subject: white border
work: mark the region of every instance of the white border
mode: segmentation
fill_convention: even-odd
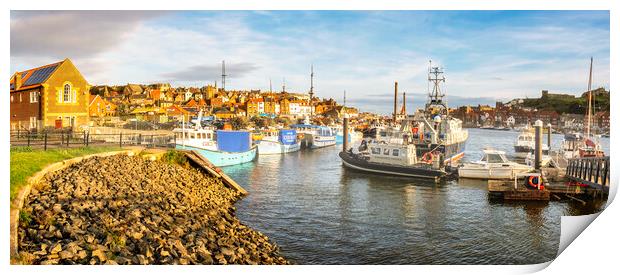
[[[94,2],[71,0],[60,0],[48,1],[31,0],[27,1],[2,1],[7,6],[1,16],[4,23],[2,29],[3,37],[10,37],[10,9],[77,9],[88,10],[92,9],[177,10],[219,10],[223,9],[242,10],[330,9],[363,10],[438,9],[460,9],[499,10],[503,9],[522,10],[538,9],[543,10],[611,10],[611,49],[618,49],[618,25],[620,21],[617,8],[613,0],[595,0],[583,1],[571,0],[555,1],[525,0],[517,1],[461,0],[407,1],[385,0],[379,1],[361,0],[353,2],[340,0],[290,1],[267,0],[250,2],[246,1],[227,2],[223,1],[175,1],[153,0],[149,2],[112,0]],[[311,274],[328,272],[333,273],[351,272],[362,273],[399,273],[414,272],[419,273],[444,272],[464,274],[486,274],[532,272],[545,268],[546,264],[530,266],[324,266],[260,267],[234,266],[229,267],[203,266],[187,266],[179,267],[161,266],[133,267],[41,266],[5,266],[9,264],[8,236],[9,227],[7,221],[0,231],[2,245],[5,249],[1,261],[5,270],[11,273],[40,272],[57,274],[82,273],[106,274],[112,272],[152,272],[158,274],[173,272],[187,274],[200,272],[262,274],[300,272]],[[585,230],[544,272],[554,274],[600,273],[607,274],[616,269],[615,265],[618,242],[617,236],[619,211],[617,204],[611,204],[590,227]],[[10,74],[10,49],[8,39],[4,39],[3,48],[2,85],[7,88]],[[9,154],[3,154],[1,166],[4,177],[4,190],[8,189],[9,175]],[[616,67],[619,61],[616,52],[612,50],[610,68],[610,88],[618,74]],[[4,118],[4,129],[9,129],[8,119],[9,111],[8,100],[2,100],[0,109]],[[8,221],[9,194],[5,191],[2,196],[3,220]],[[612,92],[612,118],[618,114],[619,96]],[[612,193],[616,193],[619,176],[612,169]],[[612,121],[612,137],[619,136],[618,123]],[[614,155],[618,155],[618,146],[612,142],[610,152]],[[8,149],[8,136],[5,132],[0,139]],[[615,163],[612,157],[612,166],[618,167]]]

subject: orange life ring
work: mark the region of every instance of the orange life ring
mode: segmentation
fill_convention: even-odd
[[[431,164],[433,160],[433,154],[430,152],[426,152],[422,157],[422,161],[428,163],[426,164]]]
[[[540,189],[540,190],[544,190],[544,185],[541,181],[540,183],[538,181],[542,180],[537,176],[530,176],[528,179],[528,184],[532,187],[538,189],[538,184],[540,184]],[[537,179],[537,181],[538,182],[534,183],[534,179]]]
[[[417,134],[418,133],[418,129],[419,128],[416,127],[412,128],[412,132],[413,134]]]

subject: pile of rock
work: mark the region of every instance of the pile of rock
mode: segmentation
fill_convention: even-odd
[[[285,264],[289,263],[280,255],[278,247],[262,234],[240,223],[235,216],[234,202],[241,197],[238,193],[224,186],[220,179],[206,175],[197,169],[122,155],[108,157],[94,157],[47,175],[38,186],[34,186],[20,214],[19,239],[19,256],[23,262],[35,264]]]

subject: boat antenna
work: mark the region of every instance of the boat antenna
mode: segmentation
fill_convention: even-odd
[[[588,103],[587,122],[587,137],[590,138],[591,118],[592,112],[591,107],[592,109],[592,93],[591,89],[592,75],[592,70],[593,58],[591,57],[590,69],[589,70],[588,90]]]
[[[222,76],[221,74],[222,80],[222,91],[225,92],[226,78],[227,74],[226,76],[225,69],[225,62],[226,61],[222,60]]]
[[[438,67],[433,67],[431,61],[429,61],[430,68],[429,70],[428,81],[434,85],[432,91],[429,91],[429,100],[426,106],[427,111],[428,110],[433,107],[439,107],[443,109],[448,110],[443,99],[445,95],[441,90],[440,83],[445,82],[445,76],[443,76],[443,71]]]

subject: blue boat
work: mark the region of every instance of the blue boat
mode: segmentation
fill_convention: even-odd
[[[259,155],[281,154],[299,151],[301,147],[301,142],[298,140],[296,131],[291,129],[282,129],[278,131],[269,131],[265,132],[261,140],[257,141]]]
[[[257,153],[257,147],[251,144],[250,133],[246,131],[216,131],[211,128],[204,128],[196,126],[196,128],[186,129],[177,129],[173,130],[176,136],[176,141],[175,148],[196,151],[206,158],[214,165],[219,167],[239,164],[253,161],[256,157]]]

